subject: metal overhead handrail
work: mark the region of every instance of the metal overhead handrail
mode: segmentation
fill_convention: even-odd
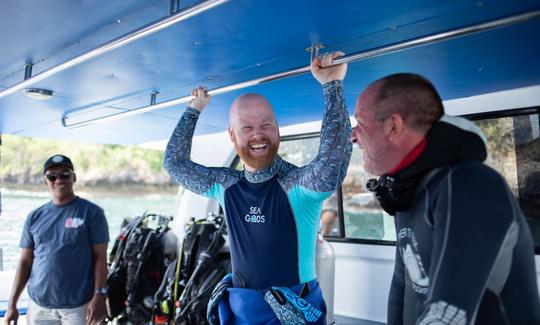
[[[175,14],[144,26],[110,41],[89,51],[46,70],[10,87],[0,91],[0,98],[8,95],[25,88],[64,70],[104,54],[112,50],[149,35],[166,28],[176,23],[191,17],[229,1],[230,0],[208,0],[194,5]]]
[[[452,38],[515,24],[524,22],[540,17],[540,10],[536,10],[529,12],[511,16],[483,23],[430,35],[361,52],[355,53],[335,60],[332,65],[357,61],[427,44]],[[69,114],[62,116],[62,126],[69,128],[81,127],[91,124],[111,121],[124,118],[144,113],[189,102],[192,98],[192,95],[186,96],[151,105],[86,120],[70,124],[66,123],[69,118]],[[230,85],[213,89],[208,91],[209,96],[213,96],[248,87],[305,73],[310,71],[310,65],[266,76]]]

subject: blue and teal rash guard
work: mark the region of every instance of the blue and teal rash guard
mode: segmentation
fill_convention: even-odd
[[[190,161],[192,139],[199,112],[190,107],[185,110],[169,141],[165,154],[164,166],[173,179],[195,193],[218,200],[224,210],[228,226],[234,286],[255,289],[263,289],[273,286],[291,286],[316,279],[315,263],[316,240],[322,203],[340,185],[346,175],[352,148],[349,139],[351,128],[344,102],[342,81],[332,81],[323,85],[325,100],[325,110],[322,124],[320,145],[318,154],[310,164],[299,168],[277,156],[269,167],[254,173],[222,167],[206,167]]]

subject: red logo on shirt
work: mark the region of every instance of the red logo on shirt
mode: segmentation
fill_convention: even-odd
[[[65,224],[65,228],[77,228],[83,224],[84,222],[84,220],[80,218],[73,218],[69,217],[68,219],[67,217]]]

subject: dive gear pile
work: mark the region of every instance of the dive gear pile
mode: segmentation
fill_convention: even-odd
[[[225,275],[230,272],[230,253],[225,247],[225,222],[222,216],[211,215],[207,218],[199,220],[192,219],[186,225],[183,243],[177,261],[171,264],[167,270],[162,284],[154,297],[155,306],[153,319],[155,324],[177,324],[194,325],[207,324],[207,305],[214,288]]]
[[[145,213],[129,222],[121,231],[115,242],[109,257],[110,262],[107,283],[107,315],[110,320],[117,318],[119,324],[146,324],[151,320],[153,305],[153,297],[161,282],[170,259],[164,252],[164,235],[171,229],[167,226],[171,218],[167,216]],[[151,228],[149,224],[156,224]]]

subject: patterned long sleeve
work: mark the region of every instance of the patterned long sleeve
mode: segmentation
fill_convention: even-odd
[[[311,163],[292,172],[289,177],[290,184],[297,184],[309,190],[317,192],[332,192],[342,183],[345,178],[351,155],[352,149],[352,145],[349,139],[351,132],[351,126],[343,96],[343,85],[342,81],[337,80],[326,83],[323,86],[325,101],[325,109],[322,124],[319,150],[317,155]]]
[[[220,198],[219,192],[233,183],[238,177],[238,173],[232,169],[221,167],[207,167],[191,161],[190,156],[193,136],[197,121],[200,113],[193,108],[187,107],[171,136],[165,152],[164,164],[164,168],[175,181],[179,183],[192,192],[216,199]]]

